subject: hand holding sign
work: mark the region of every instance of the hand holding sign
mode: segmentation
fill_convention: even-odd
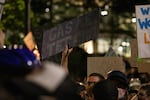
[[[68,72],[68,58],[70,53],[72,52],[73,48],[69,49],[68,45],[66,45],[64,51],[62,53],[61,65],[62,65],[67,72]]]

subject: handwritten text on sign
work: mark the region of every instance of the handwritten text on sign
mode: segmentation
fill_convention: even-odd
[[[82,43],[90,40],[95,39],[99,31],[99,11],[98,9],[83,16],[78,17],[70,21],[62,23],[55,27],[51,29],[45,30],[43,33],[42,51],[42,59],[44,59],[48,57],[56,54],[61,52],[64,49],[65,45],[69,44],[69,46],[73,47],[77,46]]]
[[[150,48],[150,5],[138,5],[136,6],[136,10],[137,26],[137,33],[138,49],[138,54],[140,58],[149,58],[150,56],[150,52],[149,54]]]

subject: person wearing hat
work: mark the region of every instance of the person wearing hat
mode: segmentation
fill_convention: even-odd
[[[45,61],[41,63],[36,57],[28,48],[24,47],[20,48],[2,49],[0,51],[0,100],[44,100],[41,98],[45,97],[49,98],[53,97],[56,100],[82,100],[82,99],[76,92],[77,88],[75,83],[69,78],[68,74],[62,66],[55,64],[51,62],[45,62]]]
[[[118,70],[112,70],[114,71],[110,71],[107,75],[107,80],[111,80],[117,85],[118,93],[118,100],[127,100],[128,85],[128,80],[126,75],[122,72]]]

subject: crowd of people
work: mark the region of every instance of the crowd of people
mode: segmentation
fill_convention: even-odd
[[[69,74],[68,65],[68,57],[72,49],[69,49],[67,45],[62,54],[61,64],[57,64],[52,62],[46,61],[41,61],[37,59],[33,52],[29,50],[26,46],[24,46],[17,48],[4,48],[0,50],[0,100],[150,100],[150,77],[149,73],[138,73],[138,69],[133,67],[129,69],[134,71],[126,73],[118,70],[113,70],[108,72],[106,77],[99,73],[94,72],[87,76],[83,82],[78,82],[72,79]]]
[[[108,76],[104,76],[100,73],[96,73],[94,72],[90,74],[80,86],[79,88],[81,97],[85,100],[149,100],[150,98],[149,92],[149,88],[145,89],[145,97],[141,97],[140,95],[140,91],[143,87],[144,86],[149,87],[150,85],[150,74],[147,72],[143,73],[139,73],[137,67],[131,67],[129,63],[130,62],[124,61],[125,62],[126,72],[122,72],[118,70],[113,70],[108,72],[107,75]],[[65,60],[63,59],[64,62],[69,62],[68,61],[68,54],[72,51],[67,48],[68,49],[64,50],[63,55],[67,55],[66,59]],[[62,64],[67,70],[67,64],[65,63],[65,64],[66,65]]]

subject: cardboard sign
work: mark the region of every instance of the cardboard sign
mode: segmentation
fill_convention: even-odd
[[[29,48],[28,49],[32,51],[35,47],[35,41],[34,43],[32,32],[30,32],[25,36],[24,41],[25,45]]]
[[[149,58],[150,56],[150,51],[149,53],[150,49],[150,5],[137,5],[136,8],[136,13],[137,23],[136,21],[137,27],[137,34],[138,50],[138,54],[139,58]]]
[[[119,70],[123,72],[125,72],[125,67],[122,57],[88,57],[87,62],[87,73],[88,75],[94,72],[100,73],[101,74],[105,76],[106,76],[109,71],[115,70]]]
[[[65,45],[69,44],[70,47],[74,47],[77,46],[82,43],[96,38],[96,37],[99,32],[99,9],[97,9],[92,12],[82,16],[76,18],[70,21],[62,23],[55,27],[51,29],[47,30],[46,29],[43,33],[42,51],[42,59],[43,59],[61,52],[64,49]]]

